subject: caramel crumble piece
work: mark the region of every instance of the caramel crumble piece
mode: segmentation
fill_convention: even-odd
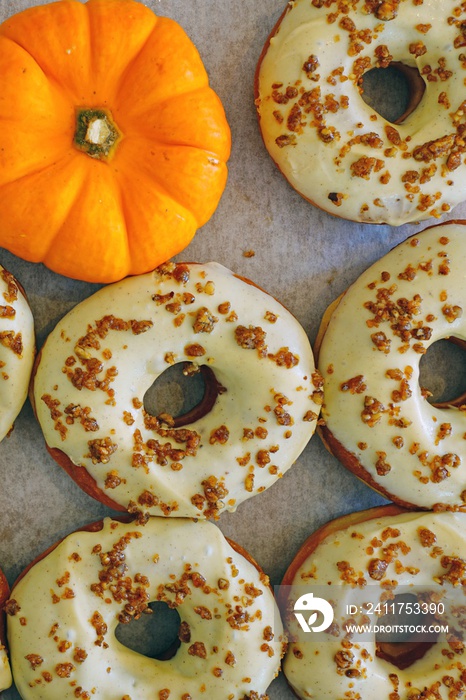
[[[442,308],[442,312],[448,322],[448,323],[452,323],[457,319],[462,317],[463,310],[461,306],[455,305],[445,304]]]
[[[99,428],[97,421],[90,414],[91,409],[88,407],[82,407],[78,404],[70,404],[63,410],[67,417],[65,422],[69,425],[73,425],[75,421],[78,421],[83,427],[86,432],[96,432]]]
[[[91,458],[94,464],[99,463],[105,464],[109,462],[111,455],[117,450],[117,445],[113,443],[109,437],[105,438],[88,441],[90,453],[86,456]]]
[[[458,557],[444,555],[441,559],[441,565],[444,569],[448,569],[448,572],[439,577],[439,582],[443,585],[446,580],[454,586],[460,584],[466,573],[466,561]]]
[[[25,656],[25,657],[29,662],[30,664],[32,669],[34,670],[38,667],[43,663],[43,657],[42,657],[38,654],[36,654],[32,653]]]
[[[348,650],[339,650],[335,655],[334,659],[336,664],[339,669],[349,669],[352,665],[354,661],[354,656],[352,652]]]
[[[271,462],[270,453],[268,450],[259,450],[256,455],[256,462],[261,469]]]
[[[57,399],[53,399],[50,394],[45,394],[40,398],[46,405],[50,412],[50,416],[53,421],[57,421],[63,414],[59,409],[58,406],[60,406],[60,401]]]
[[[213,617],[211,612],[207,607],[203,606],[197,606],[194,608],[194,612],[199,615],[202,619],[209,619],[209,621]]]
[[[312,54],[308,58],[303,64],[302,69],[308,77],[316,71],[319,66],[319,61],[317,56]]]
[[[146,332],[153,326],[153,322],[149,320],[145,320],[139,321],[135,320],[131,320],[130,325],[133,335],[138,335]]]
[[[200,494],[194,497],[196,501],[195,505],[203,507],[205,499],[207,502],[207,507],[204,511],[204,514],[208,517],[212,517],[217,518],[219,513],[224,507],[224,500],[229,492],[225,485],[214,476],[212,475],[207,479],[202,481],[202,485],[204,492],[204,497]]]
[[[401,280],[412,281],[415,279],[416,275],[416,270],[413,266],[409,265],[408,265],[403,272],[399,273],[398,278],[399,279]]]
[[[359,177],[363,179],[369,180],[372,172],[377,172],[381,170],[384,165],[383,161],[379,159],[372,157],[364,156],[352,163],[350,167],[353,177]]]
[[[151,298],[158,305],[162,305],[167,304],[167,305],[173,300],[174,296],[175,296],[173,290],[168,293],[163,295],[161,294],[153,294]]]
[[[248,612],[241,607],[243,606],[237,605],[234,612],[226,619],[232,629],[247,629],[247,624],[250,618]]]
[[[57,579],[56,582],[59,587],[63,587],[65,584],[69,583],[70,579],[70,572],[67,571],[62,577]]]
[[[391,471],[391,466],[386,460],[387,456],[385,452],[381,451],[382,452],[377,452],[378,458],[375,465],[378,476],[384,476]]]
[[[392,391],[392,399],[394,403],[399,403],[408,399],[412,396],[412,392],[410,388],[407,380],[403,378],[400,382],[400,389]]]
[[[388,561],[380,559],[375,558],[370,561],[368,567],[368,572],[370,577],[374,580],[381,580],[385,576],[386,570],[388,566]]]
[[[209,440],[209,444],[215,444],[217,443],[222,444],[226,444],[229,438],[230,434],[228,429],[225,425],[221,425],[221,426],[212,431]]]
[[[253,491],[254,487],[254,475],[255,474],[251,473],[246,476],[244,483],[245,490],[250,493]]]
[[[398,130],[394,127],[391,125],[386,125],[385,129],[386,135],[388,139],[392,144],[396,146],[400,146],[402,142],[402,140]]]
[[[130,426],[134,424],[135,421],[131,413],[126,411],[124,411],[123,414],[123,421],[124,421],[126,425]]]
[[[447,169],[451,172],[457,169],[461,165],[462,159],[461,152],[457,151],[453,151],[448,157],[447,162]],[[442,103],[440,100],[440,98],[438,103]]]
[[[179,628],[178,632],[178,636],[179,640],[183,643],[189,643],[191,640],[191,632],[189,624],[185,621],[182,621]]]
[[[422,546],[427,548],[428,547],[432,547],[436,543],[437,539],[436,535],[430,530],[422,527],[418,529],[419,538]]]
[[[266,333],[261,327],[250,326],[247,328],[241,325],[235,329],[235,338],[238,345],[245,349],[256,349],[261,357],[265,357],[267,350],[265,343]]]
[[[190,274],[188,266],[185,264],[176,264],[172,262],[168,262],[163,264],[156,268],[156,272],[162,276],[172,278],[181,284],[186,284],[190,278]]]
[[[290,131],[295,132],[301,132],[302,130],[301,124],[302,112],[299,106],[296,103],[291,109],[287,119],[287,126]]]
[[[412,42],[409,46],[409,51],[413,56],[418,57],[426,54],[427,53],[427,49],[425,45],[422,41],[418,41],[416,42]]]
[[[197,344],[189,344],[191,345],[187,345],[184,349],[186,356],[191,357],[199,357],[205,355],[206,351],[201,345]]]
[[[325,143],[330,143],[336,140],[339,140],[340,136],[334,127],[330,126],[328,127],[320,128],[318,131],[318,135],[321,140]]]
[[[218,318],[213,315],[206,307],[203,307],[198,310],[195,321],[193,327],[195,333],[211,333],[214,329],[215,325],[218,321]]]
[[[194,642],[188,649],[188,653],[192,656],[196,656],[203,659],[207,658],[207,652],[205,646],[203,642]]]
[[[279,148],[283,148],[289,146],[295,146],[297,143],[296,136],[293,134],[283,134],[275,139],[276,143]]]
[[[448,170],[456,170],[461,164],[461,157],[458,151],[456,153],[452,153],[448,158],[447,165]],[[443,105],[446,109],[450,109],[451,105],[446,92],[441,92],[438,97],[438,101],[439,105]]]
[[[382,331],[371,334],[371,339],[373,343],[376,347],[378,351],[382,352],[385,354],[389,354],[390,350],[391,340],[387,338],[386,334]]]
[[[365,4],[375,16],[379,19],[383,21],[389,21],[395,19],[397,16],[399,7],[401,0],[376,0],[376,2],[370,0]]]
[[[20,332],[16,334],[12,331],[2,331],[0,334],[0,343],[5,347],[12,350],[13,353],[19,357],[22,357],[23,350],[22,335]]]
[[[274,652],[271,646],[266,643],[263,643],[260,648],[261,651],[267,653],[269,657],[273,657],[274,656]]]
[[[0,305],[0,317],[2,318],[6,318],[10,319],[15,317],[16,316],[16,312],[14,308],[10,306],[6,306]]]
[[[3,295],[6,301],[11,304],[18,299],[18,293],[19,291],[18,286],[14,277],[11,273],[4,269],[1,272],[2,279],[3,279],[7,286],[7,291],[4,292]]]
[[[385,376],[397,382],[401,382],[403,378],[403,372],[399,369],[387,369],[386,373],[385,371]]]
[[[105,485],[105,489],[114,489],[121,485],[121,484],[126,482],[126,480],[121,478],[115,470],[114,470],[106,474]]]
[[[454,146],[455,137],[452,133],[436,140],[430,141],[414,149],[413,154],[414,159],[418,161],[428,162],[449,155]]]
[[[274,361],[278,366],[283,366],[289,369],[299,364],[299,358],[290,351],[288,347],[282,347],[274,354],[268,354],[268,357]]]
[[[348,392],[352,394],[359,394],[364,392],[367,387],[364,381],[363,375],[358,375],[340,384],[340,390],[343,392]]]
[[[233,653],[230,651],[228,651],[225,657],[225,663],[232,667],[236,665],[237,662],[235,657]]]
[[[226,301],[228,302],[223,302],[219,304],[217,309],[219,313],[223,315],[227,315],[230,311],[231,310],[231,306],[230,302]]]
[[[76,647],[74,651],[73,660],[77,663],[83,663],[86,659],[88,655],[86,651],[80,647]]]
[[[4,609],[3,607],[5,613],[10,616],[15,616],[21,609],[21,607],[15,599],[10,599],[5,602],[4,607]]]
[[[55,671],[60,678],[70,678],[74,670],[75,672],[75,668],[73,664],[68,662],[69,663],[63,663],[59,664],[55,667]]]
[[[291,405],[292,403],[287,397],[281,394],[276,394],[274,398],[276,402],[276,405],[273,411],[276,417],[277,423],[284,426],[290,426],[294,424],[293,418],[292,417],[285,408],[286,405]]]
[[[303,419],[304,422],[312,422],[318,419],[318,414],[311,410],[309,410],[304,414]]]
[[[438,267],[438,271],[440,275],[448,275],[450,272],[449,262],[447,261],[443,261]]]
[[[436,443],[438,445],[440,441],[448,437],[452,434],[452,425],[449,423],[442,423],[439,428],[435,441],[435,445]]]

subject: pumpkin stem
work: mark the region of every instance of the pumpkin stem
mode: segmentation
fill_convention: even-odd
[[[110,113],[102,109],[78,109],[76,113],[76,129],[74,139],[74,145],[80,150],[84,152],[91,157],[103,160],[107,159],[111,156],[114,149],[121,136],[119,131],[116,126]]]

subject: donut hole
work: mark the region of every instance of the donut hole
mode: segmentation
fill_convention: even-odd
[[[361,76],[360,87],[362,99],[378,114],[391,123],[400,124],[411,114],[420,102],[425,88],[425,84],[417,69],[398,62],[393,62],[386,68],[373,68]]]
[[[211,410],[219,393],[222,393],[223,389],[217,381],[212,370],[205,365],[199,366],[193,363],[184,362],[175,364],[167,368],[155,381],[146,392],[143,398],[144,409],[149,415],[154,416],[171,426],[178,427],[191,423],[205,415]]]
[[[181,621],[178,611],[169,607],[164,601],[154,601],[149,604],[147,612],[142,614],[138,619],[133,619],[128,623],[119,623],[114,633],[118,641],[126,647],[147,657],[162,660],[168,660],[174,656],[180,644],[179,633]]]
[[[460,405],[466,402],[466,342],[452,338],[439,340],[432,344],[421,358],[420,367],[420,377],[419,381],[422,392],[433,405],[443,407],[450,405]]]
[[[429,641],[423,641],[419,639],[419,633],[410,631],[421,626],[431,626],[434,621],[432,615],[421,611],[415,612],[415,604],[419,602],[418,598],[415,594],[405,593],[395,596],[394,601],[389,601],[388,612],[377,619],[377,625],[384,628],[384,631],[376,633],[375,641],[376,645],[376,655],[401,670],[407,668],[423,657],[436,642],[437,634],[434,640],[429,635]]]

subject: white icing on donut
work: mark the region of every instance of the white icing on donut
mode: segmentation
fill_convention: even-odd
[[[272,36],[258,67],[256,101],[262,134],[268,151],[292,186],[306,198],[330,213],[350,220],[398,225],[442,215],[464,199],[466,169],[463,133],[466,126],[465,47],[466,41],[463,24],[466,18],[466,8],[455,0],[393,0],[389,2],[292,0]],[[427,86],[419,107],[399,125],[389,123],[362,100],[358,85],[362,75],[372,68],[387,66],[392,60],[417,68]]]
[[[324,402],[322,413],[325,423],[324,438],[338,441],[346,453],[346,457],[338,455],[341,460],[362,466],[365,471],[357,474],[372,481],[372,485],[398,502],[426,508],[465,508],[466,484],[464,473],[466,462],[466,423],[464,411],[455,407],[435,407],[429,403],[419,384],[420,360],[430,346],[438,340],[452,336],[466,340],[465,288],[466,252],[465,240],[466,226],[458,222],[430,228],[400,244],[372,266],[347,290],[331,317],[321,343],[318,365],[324,379]]]
[[[7,579],[1,568],[0,571],[0,692],[10,687],[12,683],[12,676],[8,653],[6,646],[6,617],[4,607],[9,598],[10,591]]]
[[[187,700],[198,698],[260,699],[279,669],[283,646],[282,626],[267,577],[232,547],[214,524],[180,519],[150,518],[145,526],[130,523],[123,524],[107,518],[99,532],[77,532],[69,536],[27,572],[11,590],[10,609],[16,612],[8,616],[8,634],[15,682],[23,700],[64,700],[98,698],[102,700]],[[122,645],[114,636],[120,618],[138,617],[151,601],[158,600],[176,608],[180,616],[180,647],[171,659],[162,661],[144,656]]]
[[[12,679],[11,670],[7,653],[5,649],[0,646],[0,692],[10,687],[12,683]]]
[[[8,434],[26,399],[35,353],[35,340],[33,316],[28,303],[13,275],[0,266],[0,420],[0,441]]]
[[[414,586],[417,593],[447,590],[451,593],[457,572],[464,571],[466,513],[406,513],[401,515],[379,517],[352,525],[345,521],[343,528],[324,538],[296,571],[292,586],[288,589],[293,601],[304,590],[311,591],[313,586],[327,586],[330,596],[341,597],[344,614],[346,610],[345,599],[354,601],[355,586],[350,582],[348,564],[360,578],[361,599],[370,599],[370,591],[378,589],[380,595],[390,581],[395,582],[394,595],[400,587]],[[363,700],[387,700],[394,698],[401,700],[447,700],[453,697],[460,698],[466,689],[466,666],[464,662],[460,613],[456,622],[445,613],[439,621],[448,626],[452,637],[442,632],[424,656],[402,671],[387,660],[376,657],[375,634],[370,640],[353,644],[342,635],[338,638],[326,633],[318,635],[319,641],[312,640],[312,636],[290,644],[284,662],[284,673],[299,698]],[[334,625],[342,625],[351,617],[346,614],[334,619]],[[366,618],[366,622],[374,624],[382,622],[375,616]],[[291,615],[290,632],[294,629]],[[453,629],[457,631],[455,645]],[[452,695],[452,687],[458,694]]]
[[[171,263],[149,274],[131,278],[105,288],[74,308],[57,326],[44,344],[34,383],[35,408],[48,445],[64,451],[75,465],[83,465],[109,497],[125,508],[144,510],[156,515],[214,517],[223,509],[234,510],[239,503],[271,486],[294,462],[314,432],[321,401],[321,380],[315,371],[311,346],[301,325],[283,306],[266,293],[217,264],[175,266]],[[159,375],[172,364],[183,360],[210,367],[226,391],[219,395],[210,413],[183,428],[173,429],[144,414],[143,397]]]

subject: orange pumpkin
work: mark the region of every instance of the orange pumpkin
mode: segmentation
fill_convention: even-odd
[[[157,15],[136,0],[60,0],[30,8],[9,18],[0,27],[0,245],[20,257],[33,262],[43,262],[54,271],[70,277],[93,282],[109,282],[147,271],[181,251],[215,210],[225,187],[231,135],[221,102],[208,83],[208,77],[197,50],[182,28],[174,21]]]

